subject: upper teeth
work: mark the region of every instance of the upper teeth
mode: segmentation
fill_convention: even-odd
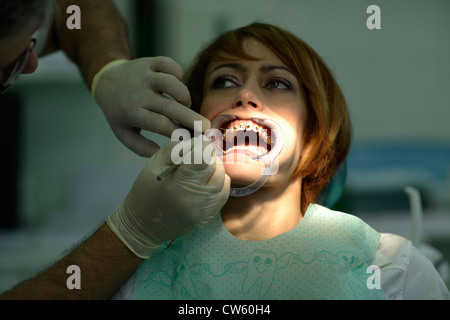
[[[235,124],[232,126],[226,129],[223,135],[225,137],[226,134],[232,133],[236,131],[242,131],[240,130],[247,131],[252,130],[258,133],[262,133],[266,135],[264,136],[267,137],[267,130],[261,126],[261,125],[250,122],[240,122],[242,123]]]
[[[224,149],[229,151],[233,150],[237,147],[249,148],[253,144],[259,150],[258,154],[260,155],[262,151],[261,149],[270,150],[271,146],[272,139],[270,134],[268,134],[268,129],[261,125],[252,121],[242,121],[238,120],[230,123],[229,124],[226,129],[222,128],[223,135]],[[259,136],[259,140],[254,140],[250,145],[244,146],[243,145],[239,146],[235,145],[235,142],[241,143],[245,140],[244,136],[248,139],[257,139]],[[256,134],[253,138],[250,134],[248,137],[246,132],[255,132]],[[236,141],[234,140],[237,135],[239,140]],[[243,135],[238,136],[240,133]]]

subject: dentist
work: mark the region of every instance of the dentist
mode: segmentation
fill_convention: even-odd
[[[66,8],[73,3],[63,0],[0,0],[0,91],[5,92],[21,74],[33,73],[38,66],[37,51],[45,54],[61,48],[79,67],[88,87],[92,88],[93,94],[118,139],[133,151],[142,156],[153,156],[137,178],[132,188],[124,201],[99,229],[62,259],[35,277],[21,283],[12,289],[0,295],[0,299],[108,299],[136,269],[142,261],[150,256],[155,248],[164,242],[189,232],[201,226],[214,216],[227,200],[229,194],[230,182],[222,165],[204,163],[192,165],[182,164],[161,182],[156,179],[159,173],[172,164],[170,154],[177,142],[169,142],[160,149],[156,144],[140,135],[140,130],[148,130],[169,136],[173,130],[179,127],[177,123],[189,127],[196,121],[202,121],[204,130],[209,128],[209,121],[190,109],[190,93],[181,81],[183,69],[172,60],[164,57],[154,57],[132,60],[125,25],[113,2],[108,0],[100,1],[80,0],[76,2],[82,11],[82,30],[69,30],[66,26]],[[67,267],[77,265],[81,271],[81,289],[70,290],[67,285]],[[198,139],[191,144],[200,143],[205,149],[207,144]],[[181,189],[187,197],[179,197]],[[162,93],[170,95],[173,99],[166,98]]]

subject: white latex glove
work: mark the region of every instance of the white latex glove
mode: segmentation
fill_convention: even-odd
[[[161,244],[191,232],[199,228],[216,215],[227,201],[230,189],[230,178],[226,175],[223,164],[205,164],[188,164],[182,163],[173,171],[158,181],[156,176],[172,164],[171,151],[179,142],[170,141],[161,148],[149,161],[135,182],[130,192],[124,201],[113,214],[109,216],[107,222],[112,231],[139,257],[145,259]],[[203,142],[200,137],[191,140],[201,145],[203,151],[210,142]],[[191,157],[190,153],[185,157]]]
[[[159,149],[159,145],[140,134],[141,130],[150,131],[170,137],[173,131],[181,125],[194,130],[194,121],[202,121],[202,133],[210,128],[210,121],[190,109],[191,103],[190,94],[187,88],[182,82],[183,70],[176,62],[167,57],[149,57],[129,61],[125,60],[113,61],[102,68],[94,78],[92,86],[92,94],[104,113],[109,124],[117,138],[130,149],[141,156],[149,157]]]

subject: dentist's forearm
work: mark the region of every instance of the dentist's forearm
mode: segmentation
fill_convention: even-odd
[[[59,47],[64,50],[68,57],[78,65],[89,88],[95,75],[103,66],[112,61],[119,59],[131,59],[131,52],[127,32],[127,27],[123,19],[114,4],[111,0],[91,1],[93,0],[80,0],[76,1],[68,0],[57,0],[59,11],[55,16],[55,30]],[[75,29],[71,30],[67,28],[66,21],[69,16],[66,12],[68,6],[75,5],[80,6],[81,16],[81,30]]]
[[[120,286],[134,273],[142,260],[132,253],[115,235],[105,223],[91,236],[65,257],[43,272],[35,277],[20,284],[14,288],[0,295],[0,299],[13,300],[28,300],[37,299],[41,300],[54,299],[59,300],[74,299],[78,300],[97,299],[108,299],[119,290]],[[67,268],[72,265],[79,266],[79,279],[80,289],[74,288],[70,289],[66,283],[72,274],[67,272]]]

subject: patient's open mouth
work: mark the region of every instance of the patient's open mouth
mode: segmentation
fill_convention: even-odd
[[[211,131],[209,135],[215,142],[216,154],[220,156],[225,156],[232,153],[243,153],[255,160],[269,161],[274,159],[280,152],[284,144],[284,136],[279,125],[269,119],[260,118],[242,119],[230,114],[227,114],[219,116],[212,120],[211,127]]]
[[[231,119],[231,120],[225,122],[218,128],[222,134],[222,149],[225,155],[231,152],[240,152],[249,153],[254,158],[260,157],[270,152],[272,146],[271,129],[263,124],[252,120]]]
[[[270,175],[278,173],[278,157],[284,145],[284,135],[280,126],[272,120],[260,118],[244,119],[239,119],[236,115],[224,114],[216,117],[211,123],[211,129],[204,133],[213,143],[215,150],[217,156],[225,156],[225,163],[228,159],[227,154],[239,153],[241,152],[255,160],[262,161],[264,168],[259,179],[246,187],[240,188],[231,187],[230,192],[230,196],[244,196],[253,193],[263,185]]]

